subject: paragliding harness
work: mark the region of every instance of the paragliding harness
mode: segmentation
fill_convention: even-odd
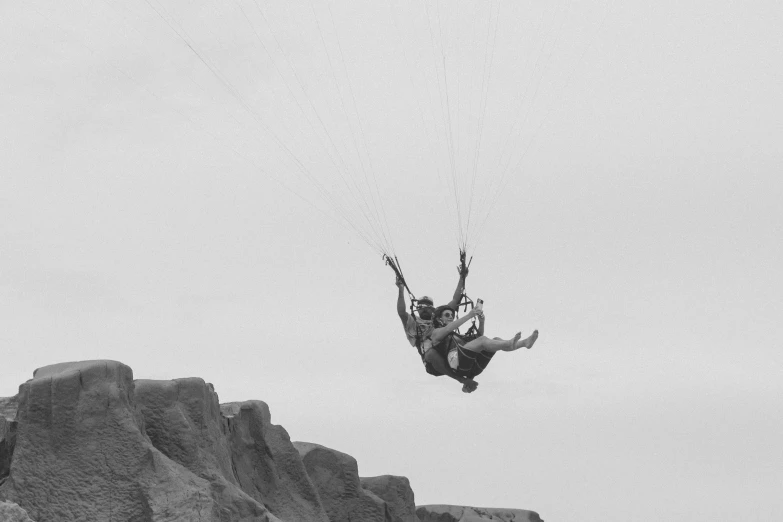
[[[415,344],[427,372],[432,375],[437,376],[444,375],[431,366],[425,359],[425,351],[423,347],[425,339],[423,330],[420,324],[416,319],[416,313],[419,307],[419,301],[411,291],[406,282],[401,270],[399,261],[396,256],[392,257],[384,253],[383,258],[386,264],[390,266],[409,294],[410,298],[410,314],[416,322],[416,344]],[[478,327],[476,323],[476,319],[474,316],[471,325],[465,334],[459,334],[458,329],[449,336],[456,334],[463,338],[466,342],[475,339],[478,335]],[[474,308],[474,303],[465,292],[463,286],[463,293],[454,313],[458,314],[461,307],[464,312]],[[460,250],[460,264],[457,269],[462,273],[469,267],[473,257],[466,263],[466,254],[464,250]],[[456,315],[455,320],[459,317]]]

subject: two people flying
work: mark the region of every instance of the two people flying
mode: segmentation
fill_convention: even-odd
[[[497,351],[514,351],[523,347],[530,349],[538,337],[538,330],[523,340],[519,331],[512,339],[490,338],[484,336],[485,317],[482,309],[474,308],[460,319],[456,319],[457,309],[463,295],[468,269],[464,265],[460,270],[460,277],[452,299],[449,303],[435,308],[433,300],[426,296],[419,299],[416,313],[408,314],[405,307],[404,290],[404,281],[398,278],[396,283],[399,290],[397,304],[397,311],[410,344],[417,348],[428,373],[435,376],[446,375],[463,384],[463,392],[470,393],[476,390],[478,383],[473,379],[483,371]],[[458,328],[476,316],[478,319],[478,330],[476,335],[470,337],[459,334]]]

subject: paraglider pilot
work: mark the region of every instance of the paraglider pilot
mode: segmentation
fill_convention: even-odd
[[[397,312],[402,322],[406,336],[411,345],[417,348],[424,364],[427,372],[435,376],[446,375],[463,384],[463,391],[469,393],[475,390],[478,385],[472,378],[458,375],[448,364],[444,355],[432,349],[432,342],[430,338],[433,330],[433,316],[435,309],[433,300],[427,296],[421,297],[418,301],[416,313],[411,314],[407,313],[404,293],[405,285],[404,281],[398,277],[396,283],[398,287]],[[463,265],[460,269],[460,277],[452,299],[446,306],[452,310],[456,310],[462,297],[469,268]]]

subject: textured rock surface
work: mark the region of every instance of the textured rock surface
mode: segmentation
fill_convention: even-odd
[[[222,522],[413,522],[437,522],[520,521],[540,522],[538,515],[530,511],[486,509],[451,506],[415,506],[413,492],[406,477],[388,476],[360,478],[354,457],[313,443],[292,443],[286,430],[272,423],[269,408],[261,400],[221,404],[212,386],[197,377],[169,381],[133,380],[132,369],[116,361],[87,361],[53,365],[36,370],[33,379],[21,385],[17,396],[0,399],[0,521],[171,522],[179,521]]]
[[[416,510],[414,494],[410,486],[409,480],[406,477],[387,475],[375,477],[360,477],[361,486],[365,489],[373,493],[387,503],[392,522],[418,522],[419,520],[416,514]]]
[[[316,522],[329,522],[326,513],[320,504],[317,494],[287,433],[283,428],[272,424],[268,405],[259,401],[219,405],[218,398],[211,385],[198,378],[168,381],[136,380],[136,399],[143,415],[146,433],[155,447],[169,458],[210,483],[212,498],[219,507],[220,516],[229,521],[261,516],[268,510],[282,520],[304,520]]]
[[[0,484],[2,484],[10,472],[10,466],[15,444],[17,424],[15,420],[16,414],[18,407],[18,396],[8,398],[0,398]]]
[[[517,509],[489,508],[483,508],[463,506],[441,505],[426,505],[417,507],[416,512],[420,522],[543,522],[537,513],[532,511]]]
[[[0,521],[5,522],[35,522],[28,516],[27,512],[16,504],[8,502],[4,502],[0,501]]]
[[[262,401],[247,401],[239,403],[229,403],[219,406],[228,424],[229,430],[228,438],[236,477],[243,490],[254,497],[263,499],[268,509],[281,518],[292,521],[328,522],[329,519],[299,454],[285,429],[272,423],[268,406]]]
[[[0,418],[4,418],[8,420],[12,420],[15,418],[18,407],[18,396],[13,396],[15,397],[0,398]]]
[[[391,515],[385,501],[361,486],[356,460],[351,456],[317,444],[302,442],[293,442],[301,456],[308,473],[318,492],[319,496],[331,522],[391,522]]]
[[[267,510],[260,499],[255,499],[241,490],[234,475],[231,455],[226,436],[227,424],[221,416],[217,396],[209,385],[199,378],[164,381],[136,380],[136,397],[144,422],[144,430],[154,447],[170,459],[209,483],[210,495],[214,504],[213,513],[221,520],[263,520]]]
[[[20,387],[15,446],[9,475],[0,488],[0,499],[16,502],[35,520],[181,520],[185,517],[195,520],[211,511],[209,484],[161,455],[143,434],[140,416],[133,406],[133,382],[130,368],[115,361],[92,361],[49,366],[36,371],[33,379]]]

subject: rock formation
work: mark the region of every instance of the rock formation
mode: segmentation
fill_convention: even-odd
[[[0,485],[6,479],[10,472],[10,467],[13,450],[16,438],[16,429],[18,424],[15,420],[16,412],[18,408],[17,397],[0,398]]]
[[[414,499],[414,495],[407,478],[403,477],[387,475],[376,477],[368,477],[360,478],[361,486],[367,491],[371,492],[381,499],[386,502],[392,522],[418,522]]]
[[[21,385],[17,396],[0,400],[0,521],[107,521],[300,522],[396,522],[541,521],[536,513],[520,510],[500,510],[447,506],[416,506],[408,478],[394,476],[359,478],[357,461],[349,455],[312,443],[291,441],[285,429],[272,423],[269,408],[261,400],[221,404],[212,386],[197,377],[167,381],[133,380],[132,369],[114,360],[55,364],[35,371],[33,379]]]
[[[20,387],[16,435],[9,475],[0,488],[0,499],[9,500],[22,506],[35,521],[102,520],[197,520],[213,512],[209,483],[189,472],[154,448],[144,431],[144,420],[134,402],[134,388],[131,369],[120,363],[108,361],[51,365],[36,371],[33,379]]]
[[[386,502],[372,492],[363,488],[358,473],[357,461],[351,456],[317,444],[302,442],[294,442],[301,456],[308,473],[318,491],[321,500],[331,521],[342,521],[355,520],[365,522],[393,522],[392,516]]]
[[[536,512],[518,509],[484,508],[444,505],[428,505],[417,507],[416,512],[420,522],[543,522]]]
[[[0,521],[5,522],[34,522],[29,517],[25,510],[14,503],[0,501]]]

